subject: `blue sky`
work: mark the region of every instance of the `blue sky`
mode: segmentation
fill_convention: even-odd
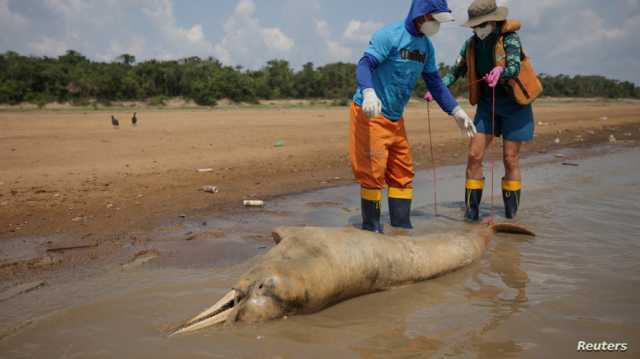
[[[271,58],[288,59],[296,68],[309,61],[317,65],[337,61],[356,62],[374,31],[385,24],[403,19],[409,8],[410,0],[93,0],[0,0],[0,51],[12,50],[24,54],[57,56],[72,48],[96,60],[111,61],[121,53],[131,53],[141,60],[152,58],[167,59],[195,56],[213,56],[230,65],[258,68]],[[637,38],[640,33],[640,0],[498,0],[501,4],[510,7],[510,17],[524,22],[521,38],[538,71],[553,74],[599,74],[640,84],[640,51]],[[467,18],[466,9],[471,0],[449,0],[457,22],[444,26],[434,39],[438,61],[452,64],[460,47],[471,31],[460,26]]]

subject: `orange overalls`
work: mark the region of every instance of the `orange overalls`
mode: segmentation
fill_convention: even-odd
[[[350,112],[350,129],[349,144],[350,158],[354,175],[362,188],[362,199],[379,202],[382,198],[382,191],[386,183],[389,187],[389,198],[412,199],[413,195],[412,184],[415,173],[413,167],[409,144],[407,138],[404,125],[404,118],[394,122],[386,118],[382,115],[369,119],[358,104],[353,103]]]

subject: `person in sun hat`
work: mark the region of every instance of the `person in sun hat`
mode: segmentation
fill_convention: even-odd
[[[520,149],[523,143],[532,140],[534,133],[534,118],[531,102],[535,98],[525,99],[528,104],[522,105],[515,96],[516,91],[527,96],[537,96],[542,89],[536,74],[530,66],[523,66],[525,57],[517,31],[521,29],[520,21],[507,20],[508,8],[497,5],[495,0],[474,0],[468,9],[468,20],[463,26],[473,29],[474,35],[465,42],[455,64],[443,79],[446,86],[451,86],[461,77],[466,76],[469,82],[469,100],[472,105],[477,105],[474,123],[479,133],[470,141],[466,173],[465,194],[465,219],[477,222],[484,184],[482,165],[487,149],[496,137],[503,136],[503,161],[505,169],[505,175],[502,180],[502,190],[506,218],[514,218],[520,205],[521,193],[521,172],[519,162]],[[493,91],[495,91],[495,123],[493,117]],[[533,84],[527,89],[522,83]],[[429,93],[424,97],[429,102]]]
[[[408,229],[412,228],[410,217],[411,203],[413,196],[412,183],[415,176],[404,124],[403,113],[419,77],[423,77],[441,108],[455,119],[459,127],[470,137],[476,132],[471,119],[458,104],[440,78],[435,59],[435,51],[430,38],[439,31],[441,23],[454,21],[446,0],[413,0],[406,20],[385,26],[374,34],[356,69],[357,90],[354,95],[350,115],[350,158],[354,174],[361,187],[362,229],[382,233],[383,226],[380,220],[382,192],[386,184],[389,188],[388,192],[390,220],[392,226]]]

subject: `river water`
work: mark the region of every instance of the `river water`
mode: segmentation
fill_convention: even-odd
[[[525,179],[520,221],[538,234],[534,239],[498,235],[483,258],[470,266],[432,280],[346,301],[313,315],[298,316],[259,325],[205,330],[192,335],[168,338],[165,332],[216,301],[270,244],[264,239],[276,225],[344,226],[359,223],[358,187],[350,186],[285,197],[269,202],[267,208],[230,218],[209,219],[209,225],[224,229],[225,237],[194,243],[192,266],[167,256],[132,269],[107,268],[102,276],[48,286],[0,303],[0,318],[34,317],[20,329],[0,342],[0,358],[103,358],[124,357],[147,358],[359,358],[413,358],[436,357],[469,358],[519,358],[640,357],[640,165],[640,149],[599,148],[593,154],[570,153],[562,160],[546,154],[525,160]],[[414,217],[415,234],[468,230],[470,226],[462,221],[463,167],[438,168],[438,216],[433,215],[431,171],[417,174]],[[627,343],[629,350],[624,353],[580,353],[575,350],[579,341]],[[503,168],[497,167],[494,209],[490,206],[490,189],[485,191],[484,215],[495,212],[498,220],[503,220],[498,178]],[[567,160],[579,166],[561,165]]]

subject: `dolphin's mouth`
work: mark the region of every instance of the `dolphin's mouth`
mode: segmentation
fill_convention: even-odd
[[[215,304],[202,312],[184,324],[173,331],[169,336],[191,332],[195,331],[218,324],[226,322],[230,317],[242,296],[240,292],[236,290],[231,290],[226,294]]]

